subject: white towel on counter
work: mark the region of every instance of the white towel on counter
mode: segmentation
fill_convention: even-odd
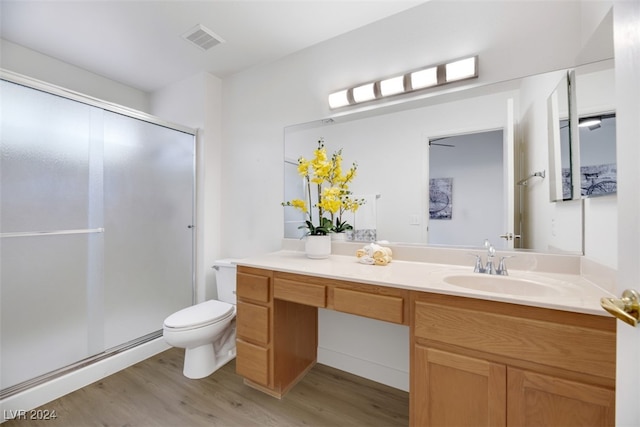
[[[375,243],[371,243],[356,251],[356,255],[360,263],[371,265],[386,265],[392,261],[392,252],[391,248],[381,246]]]

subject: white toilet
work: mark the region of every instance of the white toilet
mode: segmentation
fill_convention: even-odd
[[[163,327],[163,337],[168,344],[175,347],[185,348],[185,356],[183,373],[187,378],[200,379],[210,375],[236,356],[236,348],[235,344],[236,334],[235,318],[236,314],[236,269],[235,260],[229,259],[224,259],[215,262],[218,300],[209,300],[183,309],[171,315],[165,319]]]

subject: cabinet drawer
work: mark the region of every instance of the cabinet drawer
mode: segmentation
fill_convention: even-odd
[[[333,296],[333,305],[335,310],[380,320],[402,324],[404,320],[404,299],[398,296],[382,295],[340,288],[335,288]]]
[[[269,349],[248,343],[237,339],[236,348],[237,353],[236,358],[236,372],[241,376],[262,385],[269,386]]]
[[[415,305],[414,330],[415,336],[510,358],[606,378],[615,378],[615,333],[563,320],[570,319],[571,314],[556,313],[552,310],[539,309],[549,320],[519,317],[521,312],[525,313],[525,308],[509,307],[513,314],[507,313],[504,304],[487,302],[479,310],[444,304],[416,301]],[[566,355],[580,355],[579,360]],[[584,318],[585,324],[592,319]],[[559,321],[552,321],[554,315]],[[439,301],[444,298],[437,298],[433,301]],[[472,302],[479,306],[479,302]]]
[[[269,343],[269,307],[257,305],[239,301],[237,304],[237,316],[236,318],[237,336],[243,339],[265,345]]]
[[[322,285],[311,284],[284,279],[280,279],[276,278],[274,282],[274,298],[276,299],[288,301],[317,307],[326,307],[326,287]]]
[[[270,291],[269,287],[270,281],[270,277],[251,274],[247,273],[239,272],[237,274],[237,297],[243,299],[248,299],[260,302],[268,303],[270,300]]]

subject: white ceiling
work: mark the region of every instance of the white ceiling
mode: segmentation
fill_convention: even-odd
[[[425,1],[383,0],[307,0],[285,1],[259,0],[212,0],[202,1],[180,0],[165,1],[153,0],[87,0],[83,1],[31,0],[0,0],[0,35],[3,39],[138,89],[149,92],[204,71],[222,78],[258,64],[267,63],[417,5]],[[226,41],[207,51],[203,51],[184,40],[181,35],[200,23]]]

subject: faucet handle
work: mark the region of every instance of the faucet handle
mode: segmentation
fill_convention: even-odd
[[[502,256],[500,259],[498,267],[496,271],[497,276],[498,275],[502,275],[507,276],[508,274],[507,268],[506,266],[505,259],[513,257],[514,256]]]
[[[475,254],[469,253],[468,255],[477,257],[476,258],[476,259],[474,267],[474,273],[484,273],[484,269],[482,265],[482,261],[480,256]]]

